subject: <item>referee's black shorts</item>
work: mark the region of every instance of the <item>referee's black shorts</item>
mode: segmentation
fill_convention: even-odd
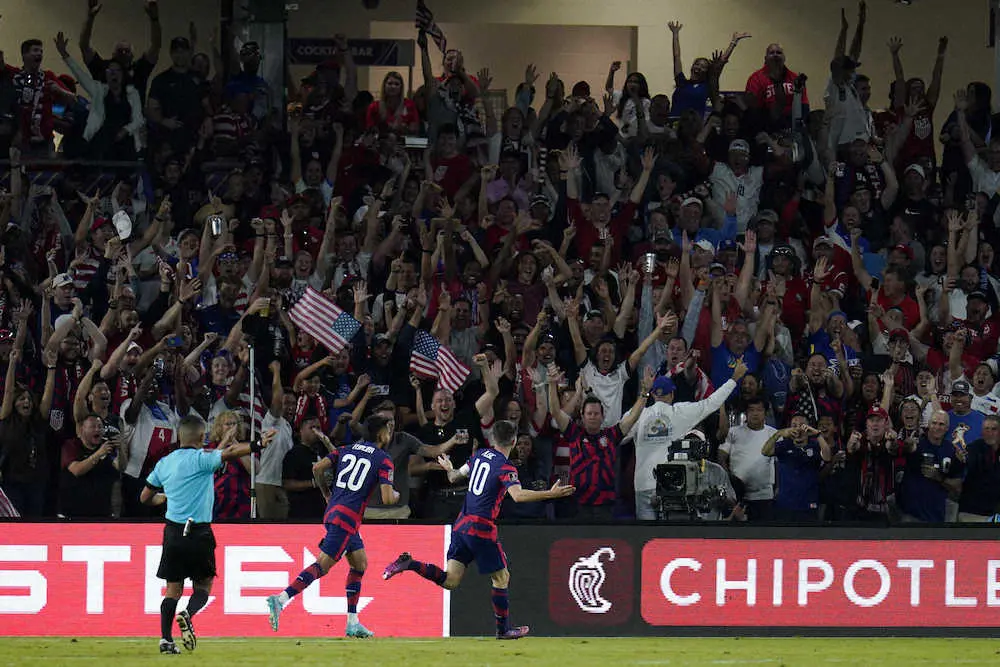
[[[216,541],[210,524],[192,524],[188,535],[184,536],[184,525],[167,521],[164,528],[163,545],[160,562],[157,572],[158,577],[168,582],[182,582],[186,579],[197,581],[217,576],[215,555]]]

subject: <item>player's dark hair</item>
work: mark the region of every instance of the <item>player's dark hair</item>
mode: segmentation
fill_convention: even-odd
[[[372,441],[376,441],[380,432],[387,427],[391,420],[377,414],[373,415],[367,420],[366,425],[368,431],[369,437]]]
[[[36,46],[43,46],[43,42],[41,40],[32,38],[34,39],[29,39],[22,42],[20,47],[20,51],[22,55],[26,54],[30,49]]]
[[[512,446],[516,441],[518,429],[516,424],[508,420],[500,420],[495,423],[492,429],[492,433],[496,446],[506,448]]]
[[[744,404],[745,410],[749,410],[750,407],[755,406],[759,406],[766,411],[767,406],[766,402],[763,397],[753,397],[746,399]]]
[[[604,410],[604,405],[600,398],[596,396],[590,395],[585,398],[582,404],[581,409],[581,415],[589,403],[590,404],[596,404],[600,406],[603,414]]]

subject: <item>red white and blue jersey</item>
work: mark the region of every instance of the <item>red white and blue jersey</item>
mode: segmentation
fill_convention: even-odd
[[[462,509],[453,527],[454,531],[481,538],[493,540],[497,539],[496,520],[499,514],[503,500],[509,487],[520,484],[516,469],[501,452],[493,449],[485,449],[479,451],[467,464],[469,468],[469,484]]]
[[[360,527],[368,498],[377,484],[393,484],[393,462],[386,452],[370,442],[359,441],[354,444],[339,448],[326,457],[335,464],[335,474],[331,489],[331,496],[324,517],[324,523],[336,525],[352,534],[357,532]]]

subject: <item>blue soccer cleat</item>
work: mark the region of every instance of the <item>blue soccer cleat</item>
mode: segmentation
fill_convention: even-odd
[[[388,565],[384,570],[382,575],[384,580],[387,580],[407,570],[412,557],[409,553],[404,552],[393,562]]]
[[[266,599],[269,615],[269,620],[273,631],[277,632],[279,625],[279,617],[282,610],[282,606],[278,595],[269,595]]]
[[[351,638],[359,638],[364,639],[373,637],[374,633],[365,627],[359,622],[354,621],[347,624],[345,636]]]
[[[518,627],[513,627],[502,633],[497,633],[496,639],[500,640],[516,640],[526,636],[529,634],[529,626],[516,626]]]

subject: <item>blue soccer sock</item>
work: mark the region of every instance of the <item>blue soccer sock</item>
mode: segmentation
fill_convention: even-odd
[[[325,573],[317,561],[301,572],[298,576],[284,591],[287,596],[291,598],[300,593],[317,579],[322,577]]]
[[[447,576],[446,572],[439,567],[433,564],[420,562],[421,561],[411,560],[408,565],[408,569],[414,571],[415,573],[431,582],[443,587]]]
[[[498,634],[505,634],[509,629],[509,606],[508,589],[493,587],[491,597],[496,623],[496,629]]]
[[[346,590],[348,609],[348,614],[356,614],[358,601],[360,596],[362,579],[364,572],[351,568],[348,573],[346,584]]]

